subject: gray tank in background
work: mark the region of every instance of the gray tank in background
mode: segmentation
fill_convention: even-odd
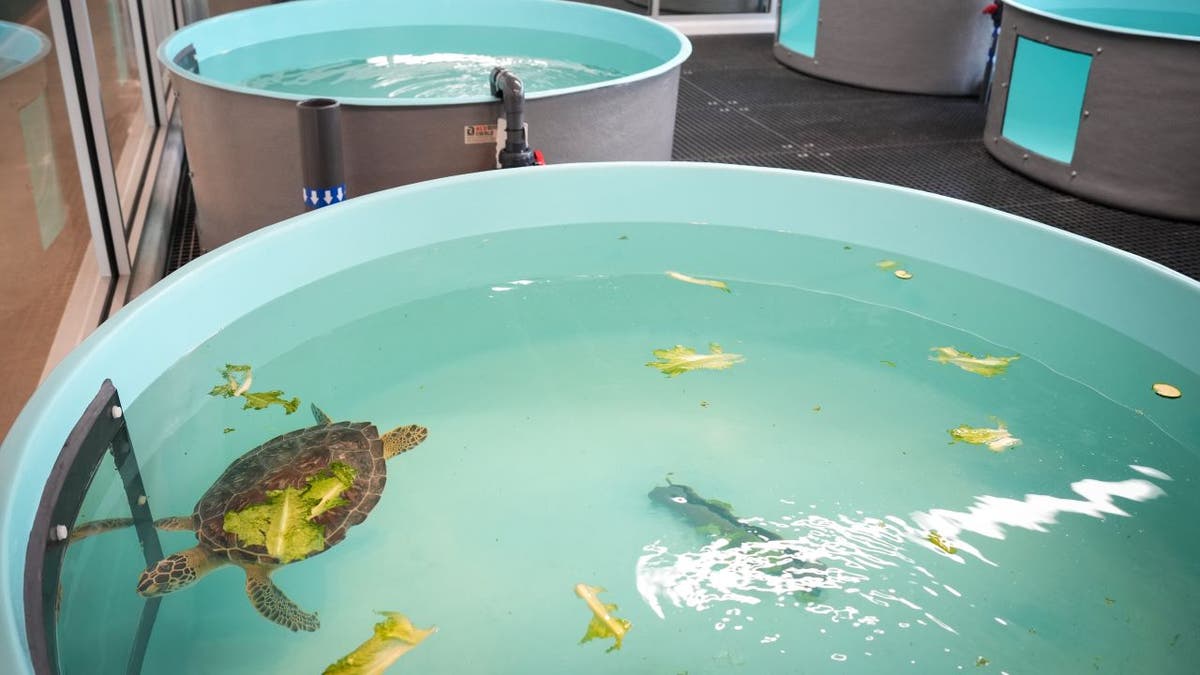
[[[528,93],[524,110],[531,144],[551,163],[621,160],[667,160],[671,158],[680,65],[690,53],[690,42],[675,30],[634,14],[581,4],[530,0],[466,0],[454,3],[399,3],[388,0],[314,0],[261,7],[197,23],[176,33],[158,50],[178,91],[187,152],[197,207],[197,229],[201,246],[208,250],[265,226],[304,212],[297,101],[326,94],[295,95],[247,88],[243,82],[222,81],[205,75],[205,59],[241,47],[244,34],[264,42],[307,34],[351,30],[386,30],[388,26],[487,25],[503,43],[504,31],[541,30],[605,41],[614,50],[634,50],[654,56],[654,67],[597,84]],[[497,148],[492,128],[502,116],[502,106],[483,82],[478,96],[424,103],[419,99],[341,99],[346,186],[350,197],[435,178],[495,168]],[[548,58],[538,44],[503,45],[511,53]],[[334,54],[322,53],[325,64],[339,59]],[[315,43],[315,50],[329,52],[328,47]],[[404,52],[403,39],[393,49]]]
[[[792,69],[817,77],[879,90],[938,95],[970,95],[979,91],[984,75],[993,25],[982,9],[989,3],[982,0],[780,0],[779,21],[774,48],[775,58]]]
[[[1096,2],[1006,2],[984,138],[990,154],[1010,168],[1057,189],[1112,206],[1166,218],[1200,221],[1200,4],[1194,0],[1128,0],[1125,7],[1097,8]],[[1162,33],[1158,30],[1178,30],[1179,34]]]

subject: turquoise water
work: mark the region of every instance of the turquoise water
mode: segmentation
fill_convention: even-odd
[[[226,567],[163,600],[144,672],[317,672],[368,637],[377,610],[399,611],[439,631],[398,662],[395,672],[562,673],[831,673],[954,672],[982,667],[998,672],[1188,672],[1200,653],[1196,475],[1200,420],[1181,414],[1200,376],[1061,307],[922,260],[800,236],[723,227],[649,223],[576,225],[462,239],[393,256],[298,289],[228,327],[168,371],[126,411],[155,516],[184,514],[231,461],[268,438],[312,424],[304,408],[315,401],[335,418],[426,426],[429,440],[388,464],[389,481],[377,508],[334,549],[280,569],[273,578],[304,609],[318,612],[323,626],[316,633],[291,633],[259,617],[246,600],[241,571]],[[65,672],[121,673],[142,601],[133,588],[143,564],[131,530],[77,542],[68,552],[59,639]],[[855,298],[857,290],[882,286],[912,302],[981,302],[1018,320],[1054,326],[1128,387],[1100,393],[1035,359],[1038,345],[992,344],[988,336]],[[727,550],[647,494],[670,477],[784,539]],[[242,410],[238,401],[207,396],[224,363],[252,363],[255,387],[302,398],[299,412]],[[577,582],[600,586],[632,626],[620,651],[605,654],[607,642],[578,645],[591,615],[571,590]],[[654,350],[682,344],[706,351],[710,341],[745,358],[727,370],[686,372],[672,379],[647,366]],[[988,379],[929,359],[939,345],[996,356],[1022,355],[1004,375]],[[950,440],[948,428],[993,425],[1000,419],[1023,444],[1000,453]],[[102,469],[85,505],[84,519],[126,515],[114,471]],[[731,293],[670,278],[667,270],[729,281]],[[800,272],[831,280],[842,292],[816,292],[791,280]],[[1178,402],[1156,398],[1148,384],[1166,378],[1186,393]],[[189,533],[165,532],[161,539],[168,553],[195,545]],[[776,571],[787,557],[813,566],[803,578]],[[889,257],[915,274],[908,282],[875,265]],[[952,557],[927,542],[933,529],[958,550]]]
[[[589,84],[617,78],[627,73],[560,60],[510,56],[493,56],[481,54],[439,53],[435,54],[394,54],[265,74],[248,80],[245,85],[252,88],[285,93],[342,97],[429,98],[456,98],[487,95],[489,91],[489,77],[495,67],[502,66],[519,75],[530,91],[543,91]]]
[[[1200,37],[1200,11],[1172,11],[1137,8],[1122,9],[1082,7],[1055,9],[1055,13],[1069,18],[1122,28],[1196,37]]]
[[[293,37],[261,43],[205,58],[200,63],[201,74],[221,81],[269,91],[312,96],[379,98],[448,98],[489,97],[488,76],[496,65],[508,66],[521,77],[530,93],[605,81],[648,70],[665,60],[628,46],[584,36],[538,30],[500,30],[460,26],[411,26],[339,31]]]

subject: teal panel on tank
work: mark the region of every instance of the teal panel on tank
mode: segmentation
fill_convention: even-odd
[[[790,0],[780,5],[780,18],[779,43],[791,50],[810,57],[815,57],[820,5],[820,0]]]
[[[1005,138],[1036,153],[1066,163],[1071,161],[1076,141],[1091,62],[1090,55],[1046,45],[1021,37],[1017,43],[1002,133]]]

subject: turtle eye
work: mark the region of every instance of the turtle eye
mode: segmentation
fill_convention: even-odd
[[[687,503],[687,499],[683,497],[672,497],[671,500],[672,501],[679,504],[685,504]]]

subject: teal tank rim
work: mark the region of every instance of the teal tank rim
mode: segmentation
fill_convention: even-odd
[[[58,365],[30,399],[0,447],[0,663],[0,673],[31,673],[25,635],[22,587],[26,545],[41,490],[68,432],[105,377],[112,377],[126,404],[132,404],[163,370],[230,323],[291,289],[381,256],[482,233],[589,222],[688,222],[698,225],[712,223],[809,235],[856,245],[872,246],[960,269],[1017,289],[1046,288],[1039,296],[1091,317],[1162,353],[1188,369],[1200,373],[1200,358],[1192,339],[1200,329],[1200,301],[1200,283],[1163,266],[1083,237],[983,206],[905,188],[842,177],[767,168],[680,162],[621,162],[560,165],[460,175],[374,193],[269,226],[211,252],[157,284],[102,325]],[[438,213],[437,227],[394,228],[394,219],[375,215],[396,202],[409,214]],[[500,210],[491,222],[481,222],[476,204],[536,198],[540,208]],[[988,330],[1028,331],[1000,308],[983,307],[974,319],[989,319]],[[1096,370],[1093,359],[1068,343],[1055,355]],[[256,284],[244,284],[244,269],[254,268]],[[156,329],[162,326],[188,326],[188,331]],[[747,216],[746,202],[754,203],[753,216]],[[151,344],[142,337],[150,331],[156,336]],[[907,219],[890,217],[903,210]]]
[[[0,21],[0,46],[4,51],[0,56],[8,56],[18,62],[16,66],[6,70],[0,71],[0,79],[6,78],[15,74],[41,60],[51,51],[51,42],[47,36],[40,31],[31,27],[7,21]]]
[[[185,26],[166,38],[157,49],[157,58],[174,75],[206,86],[242,94],[300,102],[312,96],[262,90],[198,75],[175,64],[174,57],[187,46],[196,44],[199,60],[270,39],[356,28],[377,28],[389,25],[466,25],[535,30],[553,27],[588,37],[612,36],[612,41],[642,49],[657,56],[662,63],[640,72],[595,83],[527,93],[526,99],[536,100],[646,80],[678,68],[692,53],[690,40],[673,27],[636,14],[600,6],[557,0],[457,0],[450,2],[405,3],[394,0],[306,0],[302,3],[273,4],[228,13]],[[485,94],[475,97],[398,99],[367,97],[335,97],[345,105],[369,107],[422,107],[476,104],[496,101]],[[284,29],[297,23],[292,17],[303,10],[311,23],[323,21],[318,29],[286,33]],[[203,44],[208,38],[221,45],[211,50]],[[399,23],[384,23],[395,16]],[[507,22],[504,26],[495,26],[499,20]],[[419,6],[421,15],[412,9]]]
[[[1104,23],[1071,17],[1049,8],[1039,7],[1045,0],[1006,0],[1005,4],[1021,11],[1047,18],[1101,31],[1112,32],[1156,38],[1200,43],[1200,35],[1149,30],[1109,23]],[[1149,9],[1137,0],[1123,0],[1116,2],[1111,1],[1105,4],[1126,6],[1131,10],[1140,10]],[[1159,4],[1179,4],[1172,0],[1159,0]],[[1079,4],[1088,5],[1088,9],[1094,8],[1096,3],[1092,1]],[[1195,12],[1200,16],[1200,9],[1196,9]]]

